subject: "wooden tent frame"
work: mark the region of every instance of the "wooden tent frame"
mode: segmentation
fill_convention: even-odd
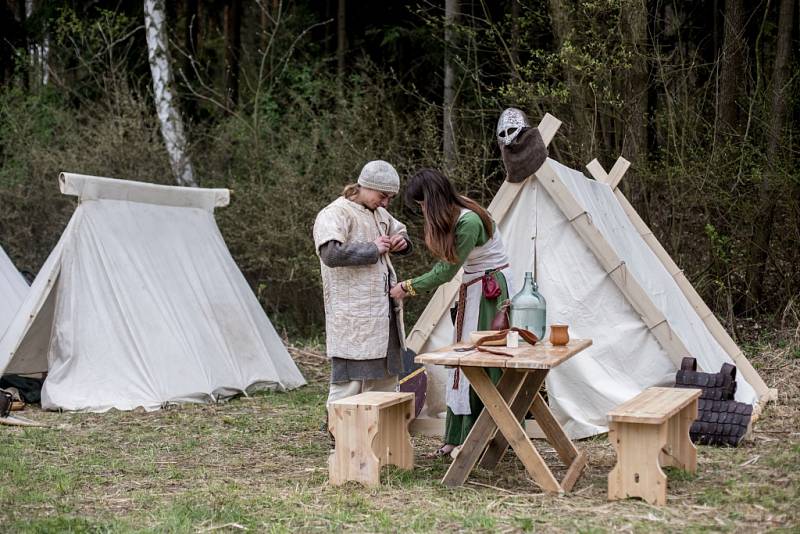
[[[533,178],[538,180],[594,255],[602,267],[645,323],[678,369],[684,357],[690,354],[663,314],[639,283],[629,272],[625,263],[594,224],[588,214],[557,175],[551,163],[547,162],[531,177],[519,183],[504,181],[488,208],[493,219],[500,224],[523,187]],[[714,337],[739,368],[742,375],[755,390],[760,403],[754,412],[754,420],[763,403],[777,399],[777,390],[768,388],[744,355],[691,285],[687,279],[617,187],[630,164],[625,158],[619,158],[610,172],[606,172],[596,158],[586,166],[596,180],[609,185],[637,231],[664,265]],[[418,354],[457,294],[463,269],[449,282],[439,287],[407,337],[406,346]],[[562,122],[547,112],[538,127],[546,146],[552,141]],[[433,429],[434,425],[425,425],[421,420],[416,429],[425,433],[424,428]]]
[[[777,400],[777,389],[768,387],[741,350],[722,325],[716,316],[699,295],[682,270],[677,265],[633,207],[618,186],[631,163],[620,155],[608,174],[596,158],[585,166],[592,177],[610,187],[634,227],[674,280],[714,338],[737,366],[739,372],[754,389],[760,402],[754,409],[753,419],[757,418],[765,402]]]

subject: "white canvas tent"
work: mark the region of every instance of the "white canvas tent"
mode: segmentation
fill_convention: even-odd
[[[174,187],[62,173],[59,178],[62,193],[79,197],[80,202],[62,236],[33,283],[26,298],[0,342],[0,373],[48,373],[42,392],[42,406],[47,409],[103,411],[110,409],[157,408],[167,402],[202,402],[257,388],[293,389],[306,383],[229,253],[215,221],[213,210],[229,203],[229,190]]]
[[[25,280],[3,249],[4,248],[0,247],[0,336],[4,332],[6,328],[10,323],[23,300],[29,288]]]
[[[736,399],[758,407],[776,395],[766,385],[616,187],[628,164],[622,159],[608,176],[595,160],[589,166],[602,181],[589,178],[549,158],[539,171],[521,184],[504,183],[489,208],[506,244],[517,287],[521,287],[524,271],[534,271],[534,258],[539,289],[547,301],[547,324],[568,323],[571,337],[592,339],[594,345],[549,373],[546,384],[551,409],[571,439],[607,432],[606,412],[650,386],[674,384],[675,373],[683,356],[695,356],[701,369],[716,373],[724,361],[736,364],[739,371]],[[461,276],[439,288],[407,338],[408,347],[419,354],[451,343],[454,336],[449,313]],[[439,418],[444,410],[444,369],[431,367],[429,371],[428,402],[423,417]],[[551,141],[561,122],[548,114],[539,126],[546,144]]]

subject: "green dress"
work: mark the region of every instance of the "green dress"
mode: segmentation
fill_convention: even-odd
[[[455,229],[458,263],[438,261],[429,272],[411,280],[412,287],[418,292],[431,292],[454,277],[474,248],[485,244],[490,239],[479,216],[471,210],[460,217]],[[447,444],[460,445],[464,442],[478,416],[483,408],[483,404],[475,392],[470,387],[469,398],[471,415],[455,415],[448,406],[444,440]],[[481,295],[478,319],[478,330],[488,330],[502,303],[509,298],[507,282],[502,272],[493,272],[493,276],[501,289],[501,295],[495,299],[490,300]],[[496,384],[503,372],[497,367],[485,369]]]

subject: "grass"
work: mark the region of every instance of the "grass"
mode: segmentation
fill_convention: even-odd
[[[800,379],[800,360],[794,356],[800,340],[787,334],[778,341],[748,345],[748,357],[758,362],[767,384],[780,390],[779,400],[767,407],[750,440],[738,448],[699,447],[697,475],[669,469],[668,506],[655,507],[636,500],[606,502],[606,475],[614,463],[614,451],[603,435],[578,443],[589,455],[589,466],[571,494],[561,497],[541,493],[511,453],[494,472],[478,468],[463,487],[451,490],[439,484],[448,464],[422,456],[438,444],[433,438],[415,437],[416,466],[413,471],[384,468],[381,487],[371,489],[352,484],[331,488],[327,474],[328,437],[318,429],[323,419],[327,366],[310,350],[293,351],[311,384],[291,393],[266,393],[217,405],[183,405],[156,412],[112,412],[104,414],[51,413],[28,409],[24,416],[49,424],[51,428],[0,427],[0,531],[28,533],[59,532],[241,532],[351,531],[372,532],[423,531],[533,532],[537,531],[602,532],[613,530],[653,531],[755,531],[800,529]],[[555,465],[555,451],[539,443],[544,459]]]

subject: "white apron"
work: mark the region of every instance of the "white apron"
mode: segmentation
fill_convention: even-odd
[[[467,257],[463,266],[462,285],[483,276],[486,271],[509,263],[499,230],[495,225],[493,236],[484,245],[474,248]],[[449,368],[446,392],[446,403],[455,415],[467,415],[471,414],[469,399],[470,384],[464,373],[459,373],[458,387],[453,389],[456,368]],[[482,283],[477,282],[467,287],[461,340],[453,340],[470,342],[470,332],[477,330],[480,303],[482,294]],[[512,272],[509,266],[500,271],[506,279],[509,298],[515,294]],[[462,209],[460,218],[471,210]],[[457,332],[454,327],[454,339]]]

